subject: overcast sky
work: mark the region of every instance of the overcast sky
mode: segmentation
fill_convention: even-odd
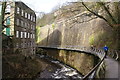
[[[67,1],[72,1],[70,0],[21,0],[23,2],[33,9],[34,10],[38,12],[42,12],[49,13],[51,10],[52,12],[52,10],[56,5],[64,3]],[[20,0],[19,0],[19,1],[20,1]]]
[[[39,12],[43,12],[47,13],[51,12],[53,8],[57,5],[61,5],[66,2],[77,1],[75,0],[9,0],[12,1],[22,1],[23,2],[34,10],[34,11]],[[97,1],[95,0],[82,0],[85,1]],[[0,0],[0,1],[4,1],[2,0]],[[107,0],[109,1],[111,0]],[[116,0],[112,0],[114,1]],[[120,1],[120,0],[119,0],[119,1]]]
[[[55,6],[59,4],[59,5],[65,3],[65,2],[76,1],[76,0],[15,0],[15,1],[22,1],[34,10],[38,12],[44,12],[47,13],[50,12]],[[98,0],[82,0],[82,1],[92,1],[93,2]],[[102,0],[102,1],[112,1],[112,0]],[[116,0],[113,0],[113,1],[116,1]],[[117,1],[120,1],[120,0],[117,0]],[[98,1],[99,1],[99,0]]]

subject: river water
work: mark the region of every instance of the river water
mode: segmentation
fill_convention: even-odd
[[[48,56],[42,55],[38,55],[36,56],[40,56],[38,57],[46,60],[50,63],[53,64],[48,67],[43,71],[39,73],[36,79],[36,80],[45,79],[43,78],[47,79],[49,78],[50,79],[65,79],[69,80],[74,79],[81,79],[82,77],[82,76],[78,71],[67,65],[57,60],[55,60]],[[60,67],[56,67],[56,65],[58,66]]]

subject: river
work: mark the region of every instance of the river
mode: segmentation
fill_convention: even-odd
[[[45,79],[69,79],[67,80],[76,79],[81,79],[82,77],[82,76],[78,71],[71,67],[63,63],[48,56],[44,55],[37,55],[39,58],[47,60],[48,64],[49,63],[51,64],[43,71],[38,74],[36,80]]]

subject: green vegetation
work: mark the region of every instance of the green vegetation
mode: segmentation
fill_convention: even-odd
[[[48,24],[52,24],[54,21],[56,17],[55,18],[54,13],[49,13],[45,14],[41,17],[38,16],[37,21],[37,26],[43,27],[44,26]]]
[[[99,31],[93,34],[89,37],[89,44],[91,45],[95,45],[97,47],[102,47],[106,45],[111,49],[116,49],[118,44],[116,44],[115,39],[114,32],[110,31],[109,32],[104,30],[103,31]]]
[[[55,28],[55,24],[53,22],[52,26],[53,30]]]
[[[36,29],[36,43],[39,43],[40,41],[40,27],[37,26]]]
[[[94,45],[95,39],[95,38],[93,33],[89,38],[89,43],[90,45]]]
[[[97,10],[93,9],[95,10],[91,9],[94,7],[89,7],[88,4],[87,4],[83,2],[82,3],[82,4],[85,8],[87,10],[94,15],[104,20],[104,22],[105,20],[107,24],[108,22],[109,27],[113,30],[114,30],[116,35],[115,36],[115,42],[118,44],[116,49],[120,49],[120,43],[119,39],[120,35],[120,24],[119,26],[120,22],[120,13],[119,15],[120,11],[120,2],[107,3],[103,2],[97,2],[93,3],[99,5],[100,9],[95,9]],[[107,43],[109,44],[112,42],[108,43],[110,42]]]
[[[97,47],[102,47],[106,45],[111,49],[116,49],[118,44],[117,45],[115,41],[114,43],[115,39],[114,32],[110,31],[110,32],[103,30],[105,31],[99,31],[93,34],[89,37],[89,44],[92,45],[96,46]]]
[[[97,37],[98,38],[97,42],[99,42],[98,45],[102,45],[102,46],[106,45],[110,48],[114,49],[115,48],[116,50],[117,47],[115,42],[114,41],[114,37],[112,32],[105,32],[103,33],[99,33]]]

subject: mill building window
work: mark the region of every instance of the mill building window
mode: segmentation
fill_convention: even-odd
[[[23,38],[23,32],[21,32],[21,38]]]
[[[28,23],[27,27],[29,28],[30,24]]]
[[[30,33],[28,33],[28,38],[30,38]]]
[[[30,19],[30,14],[28,14],[28,19]]]
[[[25,18],[27,18],[27,11],[25,14]]]
[[[35,22],[35,16],[33,19],[33,22]]]
[[[31,22],[33,18],[33,17],[31,14]]]
[[[20,9],[21,8],[17,7],[17,14],[20,14]]]
[[[32,48],[33,44],[31,41],[31,46]]]
[[[23,48],[25,48],[25,42],[23,42]]]
[[[25,21],[25,29],[27,27],[27,23]]]
[[[19,48],[19,43],[16,43],[16,48]]]
[[[16,31],[16,38],[19,38],[19,31]]]
[[[35,30],[34,24],[33,26],[33,30]]]
[[[33,39],[35,39],[35,34],[33,34]]]
[[[24,11],[22,9],[22,14],[20,15],[24,16]]]
[[[27,45],[26,47],[26,41],[24,44],[26,49]]]
[[[33,15],[32,21],[34,22],[34,17]]]
[[[34,25],[31,25],[31,30],[33,26]]]
[[[20,21],[21,20],[17,19],[17,25],[21,25],[19,23]]]
[[[23,23],[24,24],[22,20],[21,21],[21,27],[23,27]]]
[[[31,37],[32,39],[32,35],[31,33]]]
[[[27,32],[24,32],[24,36],[26,39],[27,35]]]
[[[5,10],[5,13],[10,13],[11,9],[11,5],[7,4],[7,6]]]

